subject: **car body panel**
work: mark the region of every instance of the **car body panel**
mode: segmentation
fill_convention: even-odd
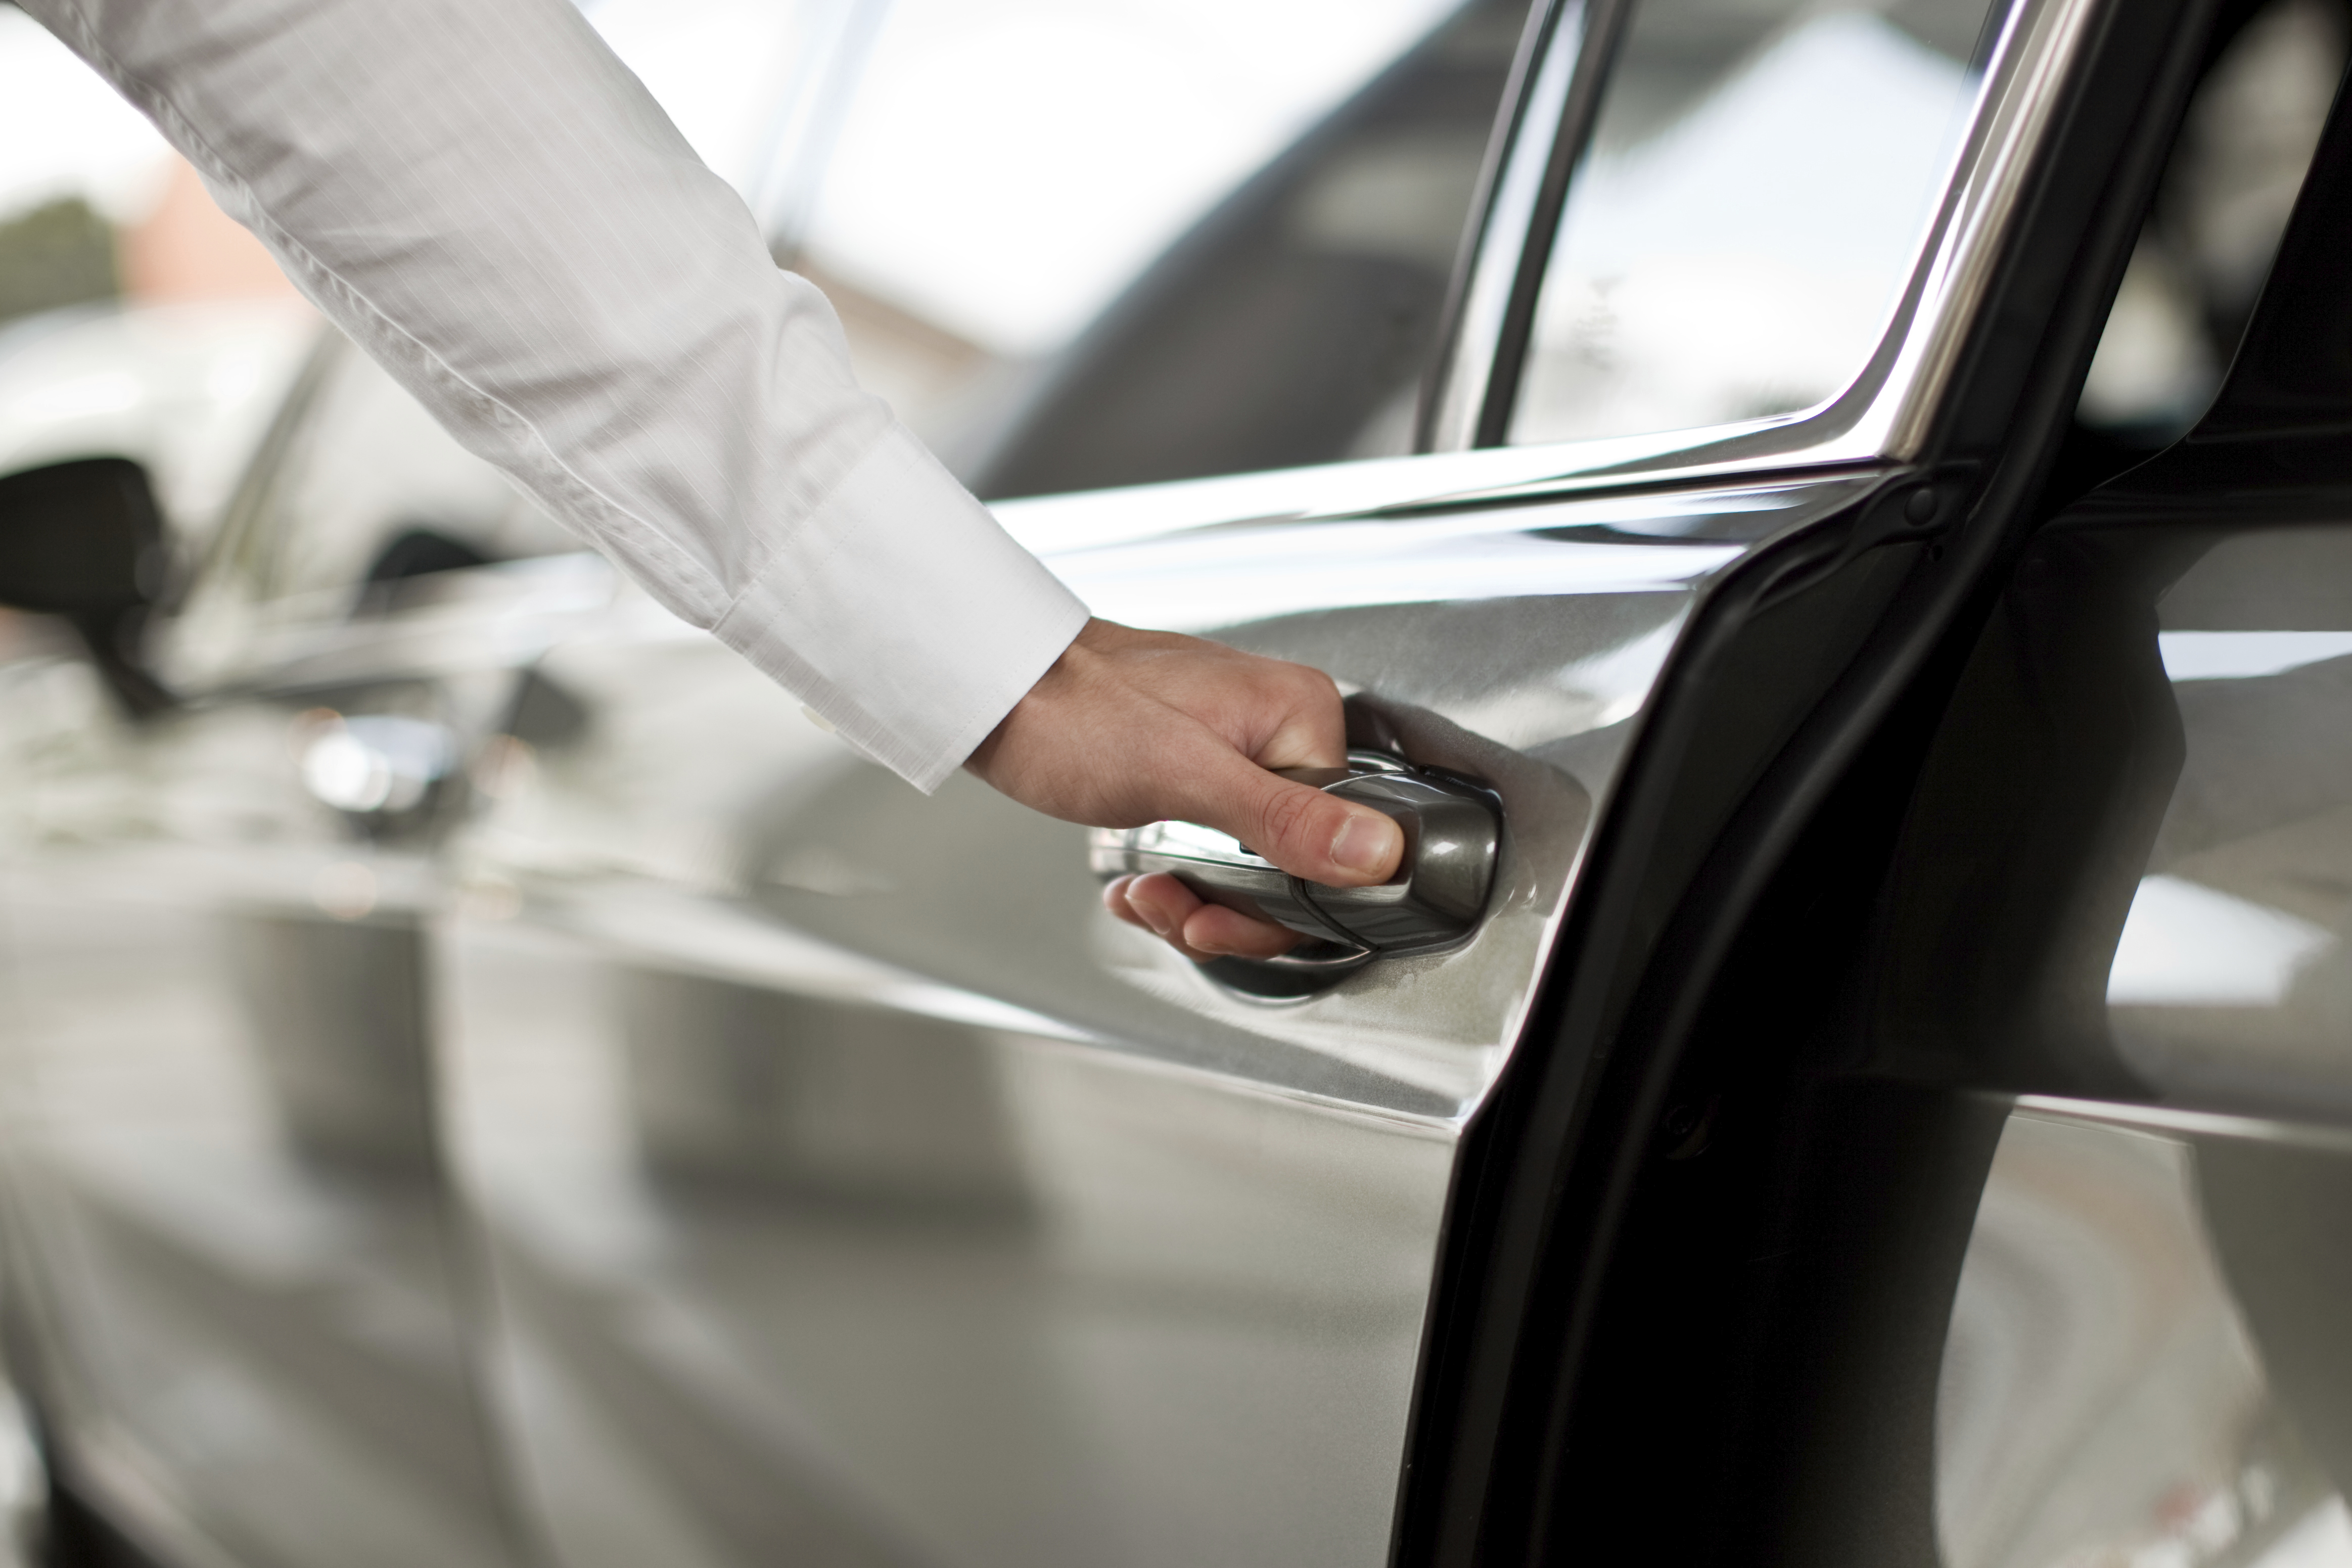
[[[565,645],[534,671],[586,717],[577,738],[534,751],[529,787],[480,818],[459,854],[469,910],[452,929],[445,1095],[498,1281],[512,1426],[568,1562],[616,1563],[633,1547],[586,1522],[606,1476],[665,1499],[655,1515],[702,1521],[701,1561],[757,1562],[818,1526],[856,1561],[1366,1561],[1383,1551],[1454,1142],[1512,1043],[1615,758],[1696,593],[1758,540],[1849,509],[1871,481],[1843,476],[1815,483],[1515,508],[1417,521],[1212,528],[1048,559],[1091,603],[1315,664],[1374,692],[1412,758],[1480,779],[1499,793],[1508,829],[1489,918],[1466,947],[1388,964],[1290,1005],[1229,990],[1100,911],[1082,829],[1038,818],[961,777],[925,802],[806,725],[788,698],[645,605],[622,606],[610,637]],[[1231,625],[1237,578],[1290,613]]]

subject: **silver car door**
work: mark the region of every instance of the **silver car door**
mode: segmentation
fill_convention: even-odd
[[[539,677],[590,718],[576,742],[536,755],[531,784],[481,824],[465,865],[472,895],[449,961],[451,1128],[490,1250],[509,1434],[565,1560],[1024,1562],[1377,1561],[1385,1545],[1436,1239],[1459,1131],[1517,1035],[1551,927],[1620,748],[1697,594],[1767,534],[1848,510],[1869,483],[1851,479],[1394,521],[1189,531],[1137,549],[1136,602],[1244,646],[1313,660],[1373,692],[1407,757],[1493,788],[1507,826],[1492,907],[1475,939],[1452,953],[1386,961],[1312,996],[1282,996],[1288,976],[1213,978],[1101,914],[1085,832],[1030,816],[962,777],[927,802],[845,754],[713,644],[653,625],[553,653]],[[1238,559],[1286,612],[1226,625]],[[1360,555],[1337,605],[1310,586],[1346,532]],[[1630,520],[1711,539],[1599,540]],[[1081,586],[1113,605],[1126,568],[1107,563]]]
[[[459,859],[470,895],[451,931],[446,1089],[459,1169],[487,1242],[502,1429],[563,1562],[1367,1563],[1388,1552],[1434,1269],[1463,1132],[1514,1053],[1583,856],[1612,818],[1664,804],[1616,797],[1619,765],[1664,679],[1722,675],[1725,642],[1677,654],[1701,609],[1748,627],[1755,673],[1691,762],[1699,794],[1733,792],[1846,662],[1953,510],[1958,482],[1872,461],[1890,412],[1922,395],[1916,345],[1966,321],[1967,295],[1912,287],[1915,238],[1890,265],[1895,353],[1862,339],[1856,389],[1809,419],[1771,418],[1696,439],[1685,429],[1573,447],[1459,453],[1007,504],[1001,514],[1105,616],[1199,632],[1326,668],[1355,691],[1367,741],[1494,792],[1505,824],[1493,896],[1474,935],[1452,951],[1384,959],[1322,984],[1237,965],[1205,973],[1100,912],[1085,832],[1029,816],[961,777],[925,802],[851,758],[715,646],[640,605],[541,662],[537,678],[588,718],[571,741],[533,751],[527,783],[469,831]],[[2002,208],[1969,172],[2022,154],[2036,67],[2071,35],[2012,26],[1971,58],[1980,10],[1932,71],[1949,142],[1914,137],[1919,226],[1960,254],[1999,234]],[[1559,116],[1579,101],[1579,35],[1563,23],[1524,76],[1529,130],[1494,183],[1496,218],[1531,226]],[[1748,18],[1700,81],[1726,81],[1776,30]]]

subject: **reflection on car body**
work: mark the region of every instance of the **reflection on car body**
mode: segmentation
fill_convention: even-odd
[[[1491,881],[1436,941],[1363,942],[1327,967],[1192,963],[1100,912],[1097,865],[1174,848],[1246,869],[1246,850],[1170,824],[1097,845],[961,777],[924,801],[856,761],[761,676],[579,551],[344,343],[275,316],[133,315],[45,328],[0,363],[0,599],[71,619],[0,668],[9,989],[1,1077],[8,1345],[64,1508],[172,1563],[1500,1563],[1582,1557],[2000,1568],[2352,1563],[2352,1363],[2342,798],[2352,641],[2352,371],[2336,264],[2352,213],[2352,133],[2329,107],[2352,35],[2334,1],[1286,1],[1240,7],[810,4],[743,18],[610,0],[594,14],[659,91],[717,37],[742,102],[679,101],[681,121],[838,306],[862,370],[1098,613],[1318,665],[1347,689],[1360,774],[1436,782],[1495,807]]]

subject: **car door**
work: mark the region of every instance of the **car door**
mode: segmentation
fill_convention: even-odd
[[[66,1476],[158,1554],[177,1561],[506,1563],[517,1559],[463,1340],[466,1258],[446,1200],[426,1047],[424,922],[441,903],[431,849],[478,788],[478,741],[511,720],[515,669],[535,620],[603,599],[606,572],[594,559],[482,564],[563,541],[346,342],[331,338],[299,383],[152,668],[175,699],[139,718],[124,711],[89,661],[64,657],[17,669],[9,707],[13,835],[7,885],[12,990],[9,1141],[21,1326],[40,1347],[36,1387]],[[491,610],[509,640],[489,644],[478,629]]]
[[[2021,241],[2073,279],[2048,294],[2038,370],[2012,360],[1984,501],[1942,542],[1944,563],[1983,563],[1942,624],[1924,604],[1901,617],[1702,849],[1677,840],[1670,798],[1654,831],[1601,844],[1578,895],[1594,918],[1565,940],[1541,1057],[1523,1047],[1467,1148],[1402,1528],[1407,1561],[1546,1563],[1576,1555],[1808,1563],[2335,1563],[2352,1559],[2345,1504],[2344,1160],[2338,849],[2341,303],[2334,257],[2344,226],[2343,11],[2294,3],[2148,13],[2077,57],[2074,104],[2102,102],[2043,166],[2056,191]],[[1662,697],[1653,739],[1687,695],[1696,748],[1707,685]],[[1982,393],[1983,362],[1953,386],[1955,415]]]
[[[2184,396],[2160,357],[2086,396],[2084,447],[2116,468],[2120,393],[2187,435],[2061,510],[2028,545],[1963,673],[1905,836],[1914,848],[1886,890],[1887,949],[1869,984],[1882,1068],[1916,1076],[1927,1058],[2006,1105],[1959,1276],[1939,1380],[1937,1524],[1952,1563],[2019,1563],[2097,1549],[2200,1562],[2352,1563],[2352,1284],[2341,1243],[2352,1207],[2352,1038],[2345,1024],[2347,648],[2352,551],[2338,425],[2352,387],[2336,352],[2344,314],[2335,260],[2352,203],[2352,142],[2337,96],[2350,18],[2333,5],[2259,6],[2221,53],[2190,115],[2133,268],[2172,266],[2190,342],[2210,341],[2206,385]],[[1954,921],[1981,932],[1974,964],[1929,980],[1913,955],[1948,941]],[[2157,333],[2126,281],[2107,339]],[[2238,221],[2239,265],[2189,236]],[[1965,830],[1955,825],[1956,791],[1971,795]]]
[[[534,677],[584,717],[458,845],[458,878],[478,892],[449,928],[445,1078],[449,1132],[488,1261],[501,1433],[562,1562],[1367,1563],[1390,1552],[1411,1436],[1445,1391],[1429,1381],[1473,1127],[1519,1052],[1571,1062],[1529,1026],[1587,859],[1643,823],[1680,813],[1684,872],[1827,689],[1937,584],[1974,469],[1920,465],[1905,430],[1934,411],[2018,218],[2000,171],[2048,158],[2049,75],[2078,58],[2088,7],[1759,9],[1659,1],[1630,15],[1547,8],[1527,34],[1453,338],[1436,438],[1463,447],[1511,434],[1522,349],[1552,357],[1522,444],[1004,503],[999,514],[1105,616],[1203,633],[1328,668],[1356,697],[1359,738],[1391,760],[1490,792],[1503,824],[1491,897],[1465,942],[1322,975],[1237,964],[1203,972],[1101,913],[1087,833],[1030,816],[961,777],[927,802],[852,757],[713,643],[633,600],[600,633],[551,647]],[[1742,232],[1696,229],[1622,194],[1647,175],[1785,215],[1743,304],[1780,334],[1720,374],[1670,341],[1675,280],[1738,274]],[[1648,412],[1613,428],[1559,427],[1605,396],[1577,386],[1578,366],[1632,374]],[[1164,387],[1150,353],[1054,370],[1059,385],[1099,384],[1118,364],[1139,405]],[[1612,343],[1591,310],[1632,270],[1649,313]],[[1570,195],[1588,144],[1617,162],[1615,207]],[[1715,706],[1656,737],[1661,701],[1705,688]],[[1557,250],[1570,303],[1528,333]],[[1654,942],[1668,910],[1645,908],[1618,928]],[[1854,216],[1856,178],[1885,198]],[[1797,141],[1805,160],[1750,156]]]

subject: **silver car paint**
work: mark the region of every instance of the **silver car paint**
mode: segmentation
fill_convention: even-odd
[[[1232,642],[1312,661],[1381,699],[1413,756],[1492,783],[1508,824],[1490,918],[1463,949],[1383,963],[1306,1003],[1279,1006],[1221,988],[1168,949],[1101,913],[1082,829],[1037,818],[964,778],[925,803],[801,721],[790,699],[630,601],[607,636],[556,648],[537,670],[592,717],[579,741],[535,752],[529,783],[480,819],[463,845],[442,1079],[456,1150],[497,1280],[505,1405],[565,1562],[764,1561],[816,1534],[852,1560],[1022,1563],[1365,1562],[1381,1553],[1454,1142],[1517,1038],[1571,876],[1630,728],[1698,591],[1752,542],[1848,501],[1867,481],[1846,476],[1809,484],[1544,506],[1364,525],[1335,573],[1313,546],[1326,527],[1238,527],[1055,559],[1089,600],[1118,615],[1124,595],[1159,624],[1213,625],[1238,571],[1294,610],[1219,631]],[[625,1474],[636,1531],[675,1521],[656,1547],[598,1507],[606,1479]],[[1643,542],[1547,538],[1565,528],[1652,528]]]

